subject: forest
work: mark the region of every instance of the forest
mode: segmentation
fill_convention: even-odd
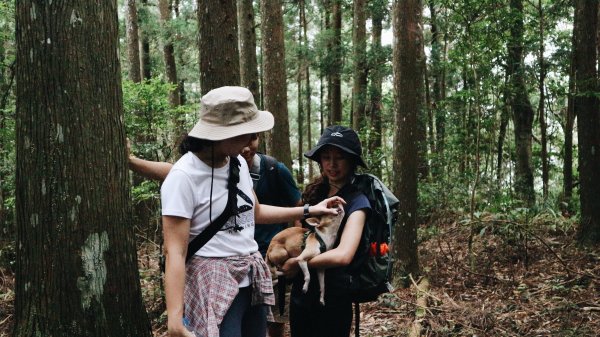
[[[319,173],[319,167],[304,157],[328,125],[344,125],[358,131],[368,172],[380,178],[400,200],[392,241],[394,290],[361,305],[360,336],[597,336],[600,332],[600,70],[600,1],[594,0],[220,0],[0,1],[0,336],[167,336],[164,287],[158,261],[163,246],[159,183],[128,170],[127,139],[135,156],[153,161],[176,162],[178,143],[197,121],[200,98],[213,88],[234,84],[250,89],[259,108],[273,113],[276,127],[263,135],[260,151],[273,156],[289,168],[301,191]]]

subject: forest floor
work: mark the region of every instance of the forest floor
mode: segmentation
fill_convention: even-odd
[[[420,228],[419,257],[423,275],[409,282],[410,286],[382,296],[378,302],[361,304],[360,335],[364,337],[389,336],[408,336],[412,328],[419,327],[422,336],[600,336],[600,248],[582,249],[576,245],[573,226],[564,221],[546,218],[533,219],[527,226],[500,219],[493,215],[482,215],[475,221],[460,220],[455,214],[436,218]],[[154,336],[166,336],[164,305],[158,268],[158,247],[145,238],[138,249],[140,271],[144,301],[153,326]],[[13,320],[14,280],[12,269],[0,264],[0,336],[10,336]],[[429,288],[421,293],[426,302],[417,299],[416,285],[423,277],[429,281]],[[469,236],[473,237],[469,252]]]

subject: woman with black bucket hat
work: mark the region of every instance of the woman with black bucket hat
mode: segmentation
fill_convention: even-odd
[[[268,305],[273,305],[273,293],[269,271],[258,250],[258,246],[253,238],[255,223],[281,223],[324,214],[336,214],[335,204],[344,203],[343,199],[337,196],[314,203],[309,207],[284,208],[259,204],[254,192],[248,166],[240,155],[243,148],[250,142],[252,134],[272,129],[274,122],[271,112],[257,110],[251,92],[241,87],[220,87],[202,96],[199,120],[182,144],[181,151],[185,153],[170,171],[161,188],[165,261],[165,288],[169,336],[228,336],[265,337]],[[202,243],[196,244],[201,236],[205,239]]]
[[[318,278],[311,273],[311,281],[307,293],[302,293],[303,278],[301,274],[295,277],[293,283],[290,304],[290,328],[292,337],[349,337],[352,320],[352,303],[343,288],[338,285],[348,284],[350,278],[347,269],[360,245],[360,240],[366,219],[371,208],[367,197],[351,184],[357,166],[367,167],[361,157],[362,149],[358,136],[354,130],[341,126],[331,126],[326,128],[316,146],[303,155],[318,163],[322,174],[307,186],[303,194],[303,203],[312,204],[333,196],[339,196],[347,202],[344,206],[345,213],[334,248],[315,257],[309,261],[309,268],[326,268],[325,279],[325,305],[320,305]],[[284,266],[284,273],[290,277],[298,270],[293,261]]]

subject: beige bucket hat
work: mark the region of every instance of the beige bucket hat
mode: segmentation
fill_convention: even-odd
[[[210,91],[202,97],[200,109],[200,118],[188,135],[197,138],[217,141],[234,137],[245,134],[262,132],[272,129],[274,125],[274,117],[270,112],[258,110],[252,94],[247,88],[234,86],[224,86]]]

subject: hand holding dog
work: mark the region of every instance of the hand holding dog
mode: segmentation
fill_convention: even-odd
[[[295,277],[298,273],[300,269],[297,258],[295,257],[291,257],[283,264],[279,270],[287,279],[291,279]]]
[[[338,215],[339,211],[337,205],[342,205],[346,204],[345,200],[338,196],[335,196],[328,198],[313,206],[310,206],[309,210],[310,216],[334,215]]]

